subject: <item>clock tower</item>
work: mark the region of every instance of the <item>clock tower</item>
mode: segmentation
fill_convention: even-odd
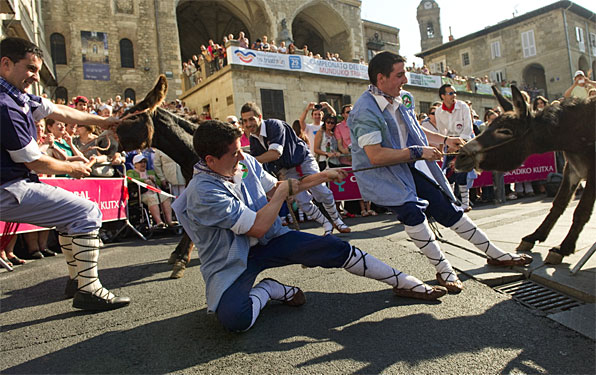
[[[421,41],[421,52],[443,44],[440,23],[440,9],[435,0],[422,0],[417,9],[417,18],[419,25]]]

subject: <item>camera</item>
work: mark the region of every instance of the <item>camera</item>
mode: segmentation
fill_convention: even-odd
[[[322,109],[322,105],[320,104],[315,104],[314,107],[314,109],[318,110]]]

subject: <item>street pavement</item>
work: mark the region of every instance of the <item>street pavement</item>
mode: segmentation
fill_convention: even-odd
[[[100,261],[100,274],[103,284],[118,294],[130,296],[134,300],[128,308],[93,314],[75,310],[62,296],[67,277],[63,256],[34,261],[11,272],[0,271],[1,298],[0,303],[0,373],[5,374],[97,374],[152,374],[156,373],[255,374],[484,374],[513,373],[596,374],[594,322],[596,255],[575,276],[568,272],[596,240],[596,219],[592,217],[579,239],[576,253],[557,266],[544,266],[542,262],[549,248],[561,242],[571,222],[574,200],[547,240],[533,248],[534,263],[526,269],[503,269],[489,266],[477,251],[446,228],[437,228],[444,242],[441,246],[459,272],[466,288],[461,294],[446,296],[436,303],[395,297],[385,284],[354,276],[342,270],[290,266],[266,271],[262,276],[299,286],[306,292],[307,304],[298,308],[272,303],[265,307],[252,330],[241,334],[227,333],[212,315],[206,313],[204,286],[195,254],[182,280],[168,279],[172,267],[165,262],[179,238],[156,238],[145,242],[134,238],[104,247]],[[341,237],[399,269],[436,285],[433,267],[408,239],[402,227],[389,214],[349,220],[354,232]],[[514,250],[521,237],[532,232],[549,211],[551,199],[533,198],[475,208],[469,214],[497,245],[507,250]],[[580,305],[564,311],[548,312],[519,303],[511,295],[493,289],[528,279],[569,296]],[[305,231],[321,234],[323,229],[304,224]]]

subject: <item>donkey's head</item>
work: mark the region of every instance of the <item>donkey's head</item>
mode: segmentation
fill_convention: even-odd
[[[497,88],[493,86],[493,91],[500,105],[504,109],[505,113],[494,120],[488,128],[461,149],[455,163],[456,169],[460,171],[469,171],[473,169],[503,171],[508,171],[519,167],[531,152],[527,139],[532,125],[532,115],[526,102],[520,91],[515,86],[511,86],[513,103],[503,97]]]
[[[124,116],[130,113],[141,112],[126,119],[119,125],[116,131],[122,148],[126,151],[141,149],[150,146],[152,141],[154,130],[153,122],[151,116],[155,110],[162,102],[165,98],[167,91],[167,81],[164,75],[160,75],[155,86],[146,96],[143,100],[126,111]]]

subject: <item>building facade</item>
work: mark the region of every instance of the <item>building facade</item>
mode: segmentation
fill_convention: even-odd
[[[493,81],[513,83],[535,95],[543,95],[552,100],[559,98],[572,83],[575,71],[581,70],[587,73],[591,70],[593,80],[596,69],[596,17],[594,13],[570,1],[560,1],[528,13],[512,18],[469,35],[435,46],[429,43],[422,45],[423,49],[417,56],[423,58],[426,65],[435,73],[441,73],[449,66],[461,75],[471,77],[489,76]],[[425,5],[429,0],[422,0],[419,9]],[[423,27],[421,23],[421,37],[424,38]]]

